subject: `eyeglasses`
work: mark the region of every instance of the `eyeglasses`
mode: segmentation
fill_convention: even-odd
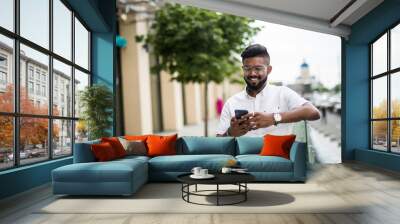
[[[242,70],[243,68],[244,73],[248,74],[251,73],[252,69],[253,70],[258,74],[260,74],[264,72],[266,67],[267,66],[253,66],[255,67],[247,66],[242,66]]]

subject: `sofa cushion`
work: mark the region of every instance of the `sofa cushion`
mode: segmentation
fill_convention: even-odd
[[[264,142],[263,147],[260,153],[260,155],[265,156],[278,156],[283,157],[287,159],[290,159],[290,150],[293,143],[295,141],[296,135],[287,135],[277,136],[268,134],[264,136]]]
[[[135,140],[146,141],[148,137],[148,136],[152,136],[150,135],[124,135],[126,136],[122,136],[127,140]]]
[[[147,150],[145,141],[137,140],[127,140],[124,138],[120,137],[118,138],[125,150],[127,156],[130,155],[135,155],[146,156],[147,154]]]
[[[217,155],[213,154],[211,155],[184,155],[164,156],[154,157],[149,160],[149,170],[153,172],[156,171],[171,172],[169,171],[180,172],[191,172],[192,167],[202,167],[208,169],[212,172],[218,171],[226,164],[229,159],[236,159],[230,155]]]
[[[117,158],[121,158],[126,156],[126,152],[123,146],[117,137],[105,137],[101,138],[102,143],[104,142],[108,142],[112,147],[114,150],[115,154]]]
[[[146,166],[147,166],[146,162],[140,160],[132,159],[130,161],[124,160],[119,160],[104,162],[80,163],[72,164],[57,168],[52,172],[53,176],[53,181],[64,182],[128,182],[132,181],[132,177],[134,172],[140,172],[147,171]]]
[[[178,142],[177,149],[177,154],[193,155],[208,154],[217,154],[234,155],[235,151],[235,142],[234,138],[230,137],[208,137],[188,136],[180,138]]]
[[[74,163],[81,163],[90,162],[94,162],[97,160],[96,159],[92,151],[91,150],[91,145],[94,144],[98,144],[102,141],[98,140],[94,140],[92,141],[76,143],[75,143],[74,147],[73,160]]]
[[[165,136],[154,135],[148,136],[148,137],[146,141],[148,149],[148,156],[154,157],[154,156],[175,155],[176,153],[176,146],[177,134],[173,134],[175,135]]]
[[[263,146],[263,137],[238,137],[236,138],[237,146],[236,151],[236,155],[253,154],[259,154]]]
[[[249,172],[292,172],[293,170],[293,163],[289,160],[282,157],[272,156],[249,155],[239,155],[235,157],[238,161],[241,168],[247,168]]]
[[[139,160],[137,161],[149,162],[147,161],[151,158],[146,156],[133,155],[129,155],[131,156],[126,156],[126,157],[115,160],[112,162],[128,162],[128,163],[132,161]]]
[[[100,161],[101,162],[113,160],[118,158],[115,151],[110,143],[106,142],[103,142],[99,144],[93,144],[91,145],[91,149],[96,159],[96,161]]]

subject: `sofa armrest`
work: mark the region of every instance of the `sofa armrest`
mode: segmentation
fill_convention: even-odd
[[[100,143],[100,141],[99,140],[96,140],[87,142],[80,143],[76,143],[74,144],[73,163],[78,163],[95,162],[96,160],[91,150],[91,145]]]
[[[306,151],[307,151],[306,147],[306,143],[298,142],[294,142],[291,148],[290,153],[290,159],[293,163],[293,177],[294,181],[305,181],[306,179]]]

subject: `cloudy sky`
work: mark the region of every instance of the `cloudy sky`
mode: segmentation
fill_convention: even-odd
[[[317,79],[321,81],[324,85],[330,88],[339,83],[340,83],[341,49],[341,41],[339,37],[286,26],[269,23],[261,21],[256,21],[254,25],[259,27],[263,27],[259,33],[255,37],[253,42],[261,44],[267,47],[269,53],[271,58],[271,65],[274,67],[268,80],[275,81],[281,81],[285,84],[293,82],[300,72],[300,66],[304,60],[309,64],[311,75],[315,75]]]

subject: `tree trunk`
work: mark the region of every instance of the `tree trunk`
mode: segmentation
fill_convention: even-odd
[[[204,88],[205,86],[204,93],[205,98],[204,101],[205,106],[204,104],[205,111],[204,118],[204,136],[207,137],[208,135],[208,81],[207,80],[204,84]]]

